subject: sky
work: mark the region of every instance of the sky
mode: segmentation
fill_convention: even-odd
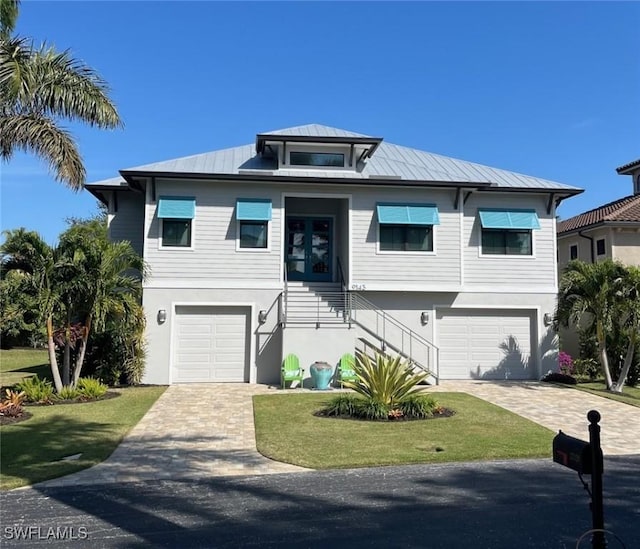
[[[558,213],[564,219],[632,193],[631,178],[617,175],[614,168],[640,158],[640,2],[442,2],[246,2],[96,1],[54,2],[27,0],[22,3],[16,33],[70,52],[93,68],[107,81],[125,126],[120,130],[100,130],[62,121],[77,139],[90,182],[117,176],[120,169],[251,143],[257,133],[315,122],[382,138],[389,142],[577,186],[586,192],[562,203]],[[53,245],[69,217],[87,217],[96,212],[96,201],[86,190],[76,194],[54,180],[43,161],[22,152],[0,167],[0,224],[3,230],[22,227],[39,232]]]

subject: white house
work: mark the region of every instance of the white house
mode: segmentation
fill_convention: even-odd
[[[130,241],[150,265],[151,275],[144,283],[143,303],[147,317],[148,356],[145,383],[222,382],[277,383],[283,355],[296,353],[305,367],[317,360],[335,364],[342,354],[360,346],[380,347],[401,354],[432,373],[432,379],[534,379],[555,366],[555,339],[546,326],[554,309],[557,290],[556,237],[556,207],[563,199],[582,192],[578,188],[387,143],[382,139],[315,124],[258,134],[253,144],[122,170],[118,178],[86,185],[88,190],[108,205],[110,238]]]

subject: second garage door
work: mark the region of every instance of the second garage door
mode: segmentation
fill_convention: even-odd
[[[440,378],[445,379],[531,379],[539,377],[531,359],[531,349],[533,318],[533,311],[512,311],[506,310],[482,311],[463,309],[443,309],[437,311],[437,338],[440,351]]]
[[[174,338],[174,355],[172,377],[172,382],[241,382],[248,381],[248,327],[249,309],[241,307],[224,307],[180,306],[176,308]]]

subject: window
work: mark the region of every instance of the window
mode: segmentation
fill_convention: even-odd
[[[488,208],[478,210],[481,227],[481,254],[486,255],[498,255],[533,256],[533,230],[541,229],[536,210],[510,209],[500,209]]]
[[[433,226],[405,225],[398,225],[382,224],[380,227],[380,251],[422,251],[433,252]]]
[[[162,247],[191,247],[191,219],[162,219]]]
[[[596,251],[597,255],[605,255],[606,252],[605,247],[605,239],[598,239],[596,242]]]
[[[344,167],[344,159],[345,155],[341,153],[309,152],[295,152],[293,151],[289,153],[289,164],[295,166],[307,166],[330,167]]]
[[[432,204],[380,204],[376,206],[379,225],[379,251],[434,252],[434,226],[439,224],[439,213],[436,205]]]
[[[482,229],[482,253],[488,255],[532,255],[532,232],[528,230],[492,229]]]
[[[240,221],[239,236],[239,248],[268,248],[268,221]]]
[[[243,198],[236,201],[236,217],[238,229],[238,237],[237,249],[269,249],[269,226],[272,216],[272,201],[269,199],[263,199]]]
[[[570,248],[570,259],[573,260],[577,259],[578,257],[578,246],[576,245],[571,245]]]
[[[195,198],[191,197],[159,197],[158,204],[157,215],[160,221],[160,247],[183,248],[192,248],[192,242],[193,220],[195,216]]]

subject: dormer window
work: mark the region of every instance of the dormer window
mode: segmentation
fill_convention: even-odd
[[[289,161],[290,165],[295,166],[335,167],[344,167],[345,155],[341,153],[316,152],[290,151]]]

